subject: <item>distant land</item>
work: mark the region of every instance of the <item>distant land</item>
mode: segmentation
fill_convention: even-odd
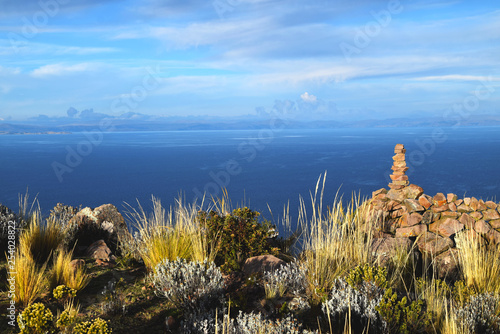
[[[50,117],[42,115],[21,121],[5,120],[0,120],[0,134],[66,134],[74,132],[95,131],[133,132],[144,131],[172,131],[207,130],[245,130],[286,128],[291,129],[298,128],[302,129],[325,128],[371,128],[394,127],[445,127],[468,126],[500,126],[500,116],[492,115],[473,115],[467,118],[451,117],[447,119],[443,117],[414,116],[405,118],[347,120],[321,119],[308,120],[290,115],[286,117],[281,117],[268,113],[252,115],[229,117],[197,116],[153,116],[137,113],[128,113],[118,116],[113,116],[94,112],[91,108],[80,112],[73,108],[69,108],[67,117]]]

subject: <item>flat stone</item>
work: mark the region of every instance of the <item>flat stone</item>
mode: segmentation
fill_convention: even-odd
[[[406,213],[401,216],[400,221],[400,226],[403,227],[413,226],[419,224],[422,220],[423,216],[415,212],[414,212],[410,214]]]
[[[421,252],[424,253],[435,256],[444,252],[449,249],[453,247],[454,245],[453,241],[449,238],[440,236],[434,233],[430,232],[425,232],[418,237],[416,241],[418,247]]]
[[[377,195],[382,194],[387,194],[388,190],[384,188],[382,188],[372,192],[372,198],[375,198]]]
[[[272,255],[260,255],[262,256],[257,256],[249,258],[246,260],[242,268],[242,270],[246,276],[250,276],[250,275],[259,273],[261,274],[267,271],[271,271],[279,268],[286,263],[282,260]]]
[[[476,220],[476,221],[481,219],[483,218],[483,214],[479,212],[476,211],[474,212],[469,213],[470,216]]]
[[[406,167],[407,166],[405,161],[394,161],[393,163],[393,167],[400,168]]]
[[[388,185],[388,186],[390,189],[399,190],[403,189],[405,186],[403,185],[395,185],[391,183],[389,184]]]
[[[462,204],[461,204],[457,207],[457,211],[462,213],[466,212],[470,212],[471,210],[469,206],[464,203]]]
[[[496,229],[500,229],[500,219],[495,219],[497,220],[490,220],[489,223],[492,227],[492,228]]]
[[[486,201],[485,204],[489,209],[497,209],[497,204],[495,202],[491,201]]]
[[[457,211],[457,207],[454,202],[450,202],[452,203],[448,203],[449,210],[455,212]]]
[[[439,207],[440,206],[442,206],[447,203],[447,199],[443,193],[437,193],[433,198],[433,204]]]
[[[461,205],[463,203],[463,199],[457,199],[454,203],[457,207]]]
[[[408,181],[408,176],[403,174],[404,175],[391,174],[390,176],[391,180],[396,181]]]
[[[481,235],[485,235],[491,230],[491,226],[485,221],[484,220],[480,220],[476,222],[474,226],[474,230]]]
[[[429,225],[429,229],[430,231],[438,234],[445,237],[449,237],[460,231],[466,226],[457,220],[449,218],[445,218]]]
[[[463,224],[464,224],[467,229],[471,229],[474,227],[475,223],[476,222],[474,218],[472,218],[469,214],[465,213],[463,213],[459,219],[459,221]]]
[[[445,217],[452,218],[456,219],[460,217],[461,215],[460,213],[451,211],[445,211],[441,213],[441,217]]]
[[[420,205],[422,205],[426,210],[430,208],[432,205],[430,196],[425,195],[421,195],[418,199]]]
[[[435,221],[439,219],[440,215],[438,212],[437,214],[431,211],[427,211],[423,214],[421,223],[424,224],[428,225]]]
[[[459,252],[459,250],[455,249],[450,249],[445,252],[439,255],[434,258],[434,263],[435,273],[438,279],[444,280],[457,281],[460,277]]]
[[[405,198],[403,193],[401,192],[403,191],[397,190],[392,189],[388,191],[387,196],[390,199],[395,201],[402,202]]]
[[[434,212],[438,213],[446,211],[450,210],[449,209],[449,208],[448,204],[446,204],[444,205],[439,206],[435,205],[430,209]]]
[[[424,208],[417,200],[413,199],[406,199],[404,200],[403,201],[403,205],[407,208],[408,212],[412,213],[413,212],[418,212],[426,210]]]
[[[382,201],[387,199],[387,195],[383,193],[379,194],[376,196],[372,198],[375,200]]]
[[[500,219],[500,215],[496,209],[489,209],[487,210],[482,212],[484,221],[485,220],[493,220]]]
[[[424,192],[422,188],[419,186],[413,184],[409,184],[403,191],[405,196],[405,198],[412,199],[416,199],[420,197],[423,193]]]
[[[405,161],[405,154],[403,153],[397,153],[393,156],[393,160],[396,161]]]
[[[485,203],[481,198],[478,202],[478,210],[481,211],[487,210],[488,208]]]
[[[477,211],[479,206],[478,200],[474,197],[471,197],[470,204],[469,203],[470,208],[474,211]]]
[[[427,231],[427,226],[425,225],[420,224],[415,226],[407,227],[401,227],[396,229],[396,236],[397,238],[404,237],[402,238],[413,237],[417,236]]]
[[[397,174],[402,173],[400,174],[405,174],[405,172],[410,168],[408,167],[399,167],[393,166],[390,168],[394,171],[395,175],[397,172]]]
[[[409,183],[409,181],[393,181],[392,184],[395,185],[400,185],[407,186]]]
[[[446,197],[447,198],[447,202],[450,203],[451,203],[457,200],[457,195],[452,193],[448,193]]]
[[[404,144],[399,144],[399,143],[395,145],[395,150],[401,150],[405,149]]]
[[[405,253],[409,253],[412,249],[412,241],[408,238],[394,238],[391,237],[387,238],[376,238],[372,240],[371,248],[372,254],[380,266],[386,266],[387,262],[398,255],[401,250]]]

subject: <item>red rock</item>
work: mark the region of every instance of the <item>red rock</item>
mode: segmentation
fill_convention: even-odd
[[[483,219],[488,220],[493,220],[500,219],[500,215],[497,210],[493,209],[489,209],[487,210],[482,212],[483,216]]]
[[[459,199],[454,202],[454,203],[457,207],[461,205],[463,203],[463,199]]]
[[[400,221],[400,226],[402,227],[406,227],[413,226],[419,224],[422,220],[422,216],[419,214],[415,212],[410,214],[406,213],[402,215],[399,221]]]
[[[500,232],[497,231],[493,229],[491,229],[486,236],[489,242],[495,245],[499,244],[500,242]]]
[[[500,229],[500,219],[495,219],[497,220],[490,220],[489,223],[492,227],[492,228],[496,229]]]
[[[439,255],[434,258],[434,266],[435,270],[436,278],[443,280],[448,280],[455,281],[460,278],[459,251],[460,250],[454,249],[449,249],[449,250]]]
[[[456,207],[455,203],[451,202],[453,203],[449,203],[448,206],[450,211],[456,212],[457,210],[457,205]]]
[[[448,193],[446,197],[447,198],[447,202],[450,203],[451,203],[457,200],[457,195],[452,193]]]
[[[399,190],[403,189],[406,186],[402,185],[395,185],[391,183],[389,184],[388,185],[390,189]]]
[[[416,242],[420,251],[427,254],[436,256],[440,254],[453,247],[454,245],[453,241],[449,238],[440,236],[434,233],[430,232],[426,232],[422,234],[417,238]]]
[[[442,206],[447,203],[447,199],[443,193],[437,193],[433,198],[433,204],[439,207],[440,206]]]
[[[412,199],[416,199],[420,197],[423,193],[423,189],[417,185],[411,184],[407,186],[403,191],[405,198]]]
[[[392,174],[391,176],[390,174],[390,178],[394,181],[406,181],[408,180],[408,176],[406,175],[396,175]]]
[[[382,194],[387,194],[388,190],[384,188],[382,188],[372,192],[372,198],[375,198],[377,195]]]
[[[463,224],[464,224],[467,229],[472,229],[474,226],[475,222],[474,218],[472,218],[469,214],[465,213],[463,213],[459,219],[459,221]]]
[[[484,220],[480,220],[476,222],[474,226],[474,230],[481,235],[485,235],[491,230],[491,226],[486,222]]]
[[[470,208],[474,211],[477,211],[479,206],[478,200],[474,197],[472,197],[470,201],[470,205],[469,203]]]
[[[393,156],[393,160],[396,161],[405,161],[405,154],[403,153],[397,153]]]
[[[413,199],[406,199],[404,200],[403,201],[403,205],[407,208],[408,212],[412,212],[423,211],[425,210],[423,206],[421,206],[419,202],[417,200]]]
[[[469,215],[476,220],[479,220],[483,218],[483,217],[482,213],[475,211],[476,212],[471,212]]]
[[[485,205],[490,209],[497,209],[497,204],[495,202],[491,201],[487,201],[486,203],[485,201]]]
[[[419,224],[414,226],[397,228],[396,231],[396,237],[398,238],[403,237],[407,238],[408,237],[412,237],[420,235],[428,230],[426,225]]]
[[[247,276],[258,273],[262,273],[265,271],[271,271],[280,267],[286,263],[284,261],[272,255],[263,255],[259,256],[252,257],[247,259],[244,264],[242,270],[245,274]]]
[[[445,218],[429,225],[429,229],[430,231],[438,234],[445,237],[449,237],[462,230],[462,228],[463,230],[465,225],[461,223],[457,220],[449,218]]]
[[[372,254],[380,266],[385,266],[389,260],[390,260],[399,254],[397,253],[402,250],[405,253],[409,253],[412,249],[412,243],[410,239],[406,238],[391,238],[377,238],[372,240],[371,248]]]
[[[429,209],[432,205],[432,204],[426,196],[427,195],[423,195],[418,198],[419,203],[426,209]]]
[[[432,211],[437,213],[447,211],[449,210],[449,206],[447,204],[440,206],[434,205],[431,209]]]

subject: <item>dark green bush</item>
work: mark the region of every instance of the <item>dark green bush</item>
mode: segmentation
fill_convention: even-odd
[[[207,212],[202,210],[198,214],[198,219],[202,227],[206,229],[209,244],[217,251],[215,262],[225,272],[229,272],[241,269],[241,266],[246,259],[250,257],[266,254],[276,254],[279,249],[270,247],[268,240],[274,232],[273,226],[265,219],[261,224],[258,220],[260,213],[245,207],[236,209],[230,214],[222,215],[214,211]]]

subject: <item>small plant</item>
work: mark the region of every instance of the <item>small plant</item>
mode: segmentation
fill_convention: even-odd
[[[224,281],[221,273],[214,263],[208,263],[208,261],[198,262],[189,262],[184,259],[179,259],[172,261],[166,259],[156,266],[154,273],[149,274],[149,278],[154,285],[156,294],[166,298],[173,303],[176,307],[187,308],[192,310],[199,307],[209,309],[212,304],[217,304],[221,302],[223,298],[223,287]]]
[[[59,285],[53,290],[53,294],[54,298],[59,300],[72,298],[76,297],[77,291],[64,285]]]
[[[379,313],[385,324],[384,325],[388,333],[399,333],[403,334],[418,333],[423,333],[430,327],[432,318],[429,312],[425,312],[424,301],[420,300],[409,303],[406,297],[404,297],[398,301],[397,294],[392,292],[392,289],[388,288],[385,292],[378,306],[375,308]]]
[[[28,306],[24,310],[18,317],[18,324],[22,334],[37,334],[50,332],[53,328],[52,321],[53,323],[53,314],[44,304],[40,303],[36,303]]]
[[[50,286],[55,287],[59,285],[64,285],[77,291],[79,291],[86,287],[89,282],[91,278],[86,273],[84,266],[73,268],[70,264],[72,260],[73,251],[67,251],[63,249],[59,249],[56,255],[53,259],[53,263],[52,268],[50,274]]]
[[[350,271],[346,279],[347,283],[351,286],[355,288],[361,285],[365,282],[372,282],[376,286],[382,289],[386,289],[388,285],[387,278],[387,272],[386,268],[382,267],[376,267],[367,264],[355,267],[354,269]]]
[[[79,312],[79,306],[75,306],[72,301],[66,303],[64,309],[60,314],[58,310],[56,326],[62,333],[71,333],[72,331],[73,325]]]
[[[15,301],[20,303],[24,306],[27,306],[40,296],[45,287],[45,272],[46,264],[39,267],[32,257],[23,255],[19,249],[16,253],[16,259],[13,270],[16,274],[12,277],[9,270],[9,275],[10,279],[14,280],[16,289],[15,297]]]
[[[106,285],[101,293],[104,297],[104,301],[101,304],[101,309],[103,314],[107,314],[112,313],[116,314],[121,312],[124,315],[126,312],[126,307],[124,299],[121,295],[118,295],[116,290],[117,282],[113,279]],[[118,283],[122,284],[124,280],[122,277]]]
[[[295,262],[291,262],[275,270],[268,272],[264,272],[263,279],[264,286],[267,299],[280,298],[284,296],[288,292],[292,293],[295,296],[305,292],[307,285],[306,269]]]
[[[206,229],[209,243],[214,247],[217,254],[215,261],[225,273],[240,269],[243,262],[250,257],[265,254],[276,254],[278,250],[270,247],[267,239],[271,237],[275,236],[273,226],[265,219],[261,224],[258,220],[260,213],[245,207],[244,208],[236,209],[230,214],[221,214],[215,211],[206,212],[201,210],[198,214],[198,220],[202,227]]]
[[[470,302],[465,304],[465,306],[457,310],[454,319],[462,324],[462,332],[466,334],[481,333],[500,333],[500,327],[499,306],[500,298],[491,294],[481,294],[470,297]]]
[[[109,327],[108,322],[100,318],[97,318],[92,321],[87,321],[76,324],[74,328],[74,334],[108,334],[112,333],[112,329]]]

